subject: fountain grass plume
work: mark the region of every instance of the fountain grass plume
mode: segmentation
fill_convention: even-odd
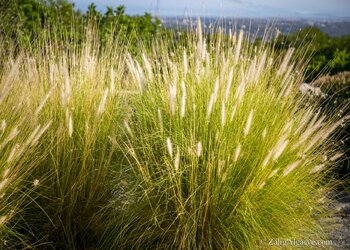
[[[145,54],[150,65],[139,63],[142,72],[150,72],[157,77],[145,82],[143,91],[131,98],[133,110],[128,120],[128,129],[131,133],[126,134],[121,147],[125,155],[125,168],[131,169],[130,187],[121,206],[111,205],[116,211],[106,228],[104,246],[124,248],[197,249],[255,249],[261,247],[260,242],[272,238],[322,239],[326,236],[319,219],[328,212],[326,193],[334,184],[327,175],[332,168],[333,162],[329,160],[336,155],[331,135],[349,118],[326,117],[318,111],[317,105],[306,105],[308,99],[297,90],[303,79],[303,67],[292,54],[299,53],[298,49],[290,48],[285,55],[277,56],[271,46],[264,44],[256,48],[245,39],[244,32],[240,31],[237,40],[235,35],[225,40],[204,36],[201,30],[197,29],[196,35],[190,37],[186,48],[178,47],[173,56],[169,56],[166,49],[158,48],[158,54]],[[129,64],[138,64],[138,58],[129,58]]]

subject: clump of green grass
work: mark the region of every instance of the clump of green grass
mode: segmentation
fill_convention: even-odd
[[[8,95],[13,102],[20,102],[23,98],[22,106],[18,106],[18,115],[13,111],[9,110],[5,113],[8,103],[1,107],[1,119],[6,119],[3,114],[15,121],[2,137],[7,138],[11,127],[15,128],[16,121],[26,126],[32,123],[44,125],[33,127],[35,141],[39,139],[38,134],[42,135],[36,148],[30,152],[25,148],[18,148],[27,152],[27,156],[21,164],[17,164],[18,171],[28,172],[14,175],[12,179],[28,181],[35,175],[35,188],[23,188],[16,183],[17,192],[23,192],[24,205],[20,205],[20,213],[12,219],[13,231],[26,236],[22,240],[32,246],[78,249],[93,246],[99,236],[99,230],[102,226],[102,221],[96,221],[95,215],[109,200],[114,187],[110,186],[109,180],[118,178],[118,168],[119,164],[117,148],[111,143],[120,132],[122,118],[128,110],[124,97],[128,89],[133,89],[132,83],[122,86],[124,77],[124,54],[122,46],[118,46],[118,40],[114,39],[115,49],[111,45],[106,48],[100,48],[93,33],[93,29],[89,30],[86,39],[73,46],[63,47],[64,42],[55,39],[39,42],[31,48],[19,48],[18,65],[12,65],[10,68],[19,79],[2,79],[1,84],[12,88]],[[6,148],[8,152],[1,156],[1,161],[7,158],[14,144]],[[1,170],[6,163],[1,162]],[[27,246],[20,242],[22,248]]]
[[[328,201],[324,194],[334,185],[326,175],[339,156],[331,136],[348,118],[326,117],[315,104],[308,104],[297,89],[303,78],[303,67],[297,63],[296,58],[302,58],[302,53],[290,48],[285,55],[275,55],[273,48],[263,44],[255,48],[245,38],[243,31],[225,37],[222,32],[208,37],[203,36],[199,22],[197,34],[189,34],[185,46],[174,40],[167,41],[155,39],[154,48],[131,56],[127,44],[113,37],[101,46],[92,26],[87,29],[86,38],[67,47],[53,34],[29,48],[16,48],[13,55],[1,47],[0,52],[5,66],[1,66],[0,97],[0,171],[0,195],[4,194],[0,201],[0,218],[1,236],[9,240],[13,248],[38,247],[79,249],[92,248],[133,248],[244,249],[259,248],[259,240],[281,237],[310,238],[324,237],[319,220],[327,211]]]
[[[330,135],[348,119],[327,118],[315,105],[305,105],[305,97],[300,94],[298,88],[303,78],[302,67],[297,67],[293,53],[300,53],[291,47],[284,56],[274,56],[273,49],[263,44],[258,49],[245,42],[243,30],[222,43],[219,36],[208,40],[199,28],[196,35],[186,48],[177,48],[173,55],[168,55],[166,46],[158,49],[158,55],[151,54],[140,59],[129,58],[129,69],[142,87],[140,93],[132,98],[133,111],[125,122],[126,139],[121,143],[126,160],[126,168],[132,171],[125,200],[122,206],[113,205],[117,215],[112,216],[103,239],[104,247],[179,249],[253,249],[266,246],[259,246],[260,240],[284,237],[302,239],[326,237],[318,220],[328,211],[325,195],[332,185],[327,175],[338,155]],[[141,76],[148,80],[139,81]]]

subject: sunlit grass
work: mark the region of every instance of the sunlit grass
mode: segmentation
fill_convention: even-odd
[[[325,194],[331,187],[332,183],[326,176],[337,155],[329,137],[348,118],[338,121],[319,113],[317,106],[309,104],[298,88],[303,77],[292,56],[294,51],[293,47],[282,57],[274,57],[272,48],[266,45],[256,48],[245,42],[243,32],[231,38],[225,46],[209,39],[209,44],[198,29],[197,35],[186,49],[179,48],[172,57],[162,50],[158,56],[150,54],[148,61],[155,62],[148,66],[144,59],[139,61],[144,67],[135,71],[149,79],[145,85],[146,90],[132,98],[133,111],[126,123],[127,136],[122,147],[135,180],[131,181],[127,204],[120,208],[117,217],[112,220],[106,231],[105,246],[121,246],[127,249],[133,247],[138,248],[221,249],[258,249],[260,240],[282,237],[293,237],[302,239],[327,237],[321,228],[320,219],[328,212]]]
[[[326,237],[319,220],[329,212],[326,194],[334,185],[327,174],[340,154],[331,136],[348,118],[330,117],[318,111],[317,104],[312,104],[297,90],[303,79],[304,66],[297,61],[304,56],[300,50],[291,48],[283,55],[277,55],[272,46],[264,43],[257,48],[247,41],[243,30],[227,37],[218,31],[217,36],[204,36],[201,29],[189,34],[184,44],[155,38],[154,48],[146,51],[141,44],[139,54],[132,55],[122,40],[113,39],[101,46],[93,28],[89,28],[85,40],[78,44],[66,47],[53,37],[33,45],[32,49],[20,48],[16,55],[6,52],[9,48],[1,48],[2,61],[0,91],[0,153],[0,219],[1,235],[8,243],[8,248],[43,247],[79,249],[93,247],[112,249],[121,248],[250,249],[259,248],[259,240],[282,237],[291,237],[303,239]]]

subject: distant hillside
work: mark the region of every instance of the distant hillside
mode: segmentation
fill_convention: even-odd
[[[302,28],[309,27],[317,27],[323,32],[327,33],[329,36],[334,37],[342,36],[350,34],[350,20],[318,20],[296,19],[284,19],[278,18],[274,19],[250,18],[219,18],[203,17],[203,25],[208,28],[214,27],[220,24],[228,29],[234,27],[240,28],[248,30],[252,33],[258,32],[258,36],[262,36],[264,30],[266,26],[275,26],[284,34],[298,31]],[[191,25],[195,26],[196,22],[194,17],[191,18],[187,17],[165,17],[161,18],[163,26],[172,28],[183,27]]]

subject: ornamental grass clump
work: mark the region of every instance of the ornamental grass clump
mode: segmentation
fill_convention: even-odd
[[[172,53],[168,53],[167,42],[155,48],[156,54],[145,54],[139,58],[127,57],[129,70],[140,87],[139,92],[130,97],[131,112],[124,122],[125,137],[119,144],[125,158],[122,163],[125,169],[129,169],[127,190],[109,204],[114,212],[110,213],[102,243],[104,247],[131,249],[254,249],[268,246],[260,245],[264,240],[277,238],[320,239],[325,237],[320,220],[329,210],[325,193],[331,189],[333,184],[327,174],[332,167],[336,154],[336,141],[330,136],[349,119],[329,117],[320,112],[317,105],[308,103],[308,98],[300,93],[298,89],[303,79],[303,64],[298,61],[304,55],[297,49],[290,48],[284,55],[277,55],[273,48],[264,43],[255,48],[242,31],[225,39],[219,31],[216,35],[203,36],[199,22],[196,35],[190,36],[186,47],[176,46]]]
[[[38,41],[30,47],[19,47],[17,52],[1,58],[2,62],[7,62],[14,78],[1,80],[1,100],[11,100],[15,103],[9,107],[9,101],[1,103],[0,132],[0,174],[5,177],[0,180],[2,186],[9,182],[20,181],[30,184],[28,188],[14,183],[15,188],[10,196],[21,193],[22,204],[13,204],[18,207],[18,214],[10,219],[2,216],[2,208],[8,210],[5,199],[1,199],[0,215],[1,221],[9,221],[12,230],[19,235],[17,240],[9,233],[6,248],[10,248],[10,239],[15,248],[35,247],[80,249],[95,246],[103,223],[95,218],[97,214],[113,196],[114,186],[110,186],[110,179],[117,180],[119,174],[117,149],[112,142],[122,126],[123,116],[129,110],[124,104],[124,97],[129,89],[133,89],[133,83],[125,78],[124,71],[125,46],[119,43],[117,39],[113,39],[114,50],[111,45],[101,48],[91,27],[85,39],[70,46],[63,47],[70,39],[55,40],[54,36],[45,41]],[[17,160],[13,168],[8,164],[9,158],[13,162],[20,152],[28,156],[21,161]],[[24,134],[29,138],[22,142],[22,126],[32,129]],[[122,79],[126,79],[128,85],[122,88]],[[35,150],[27,150],[37,144]],[[5,154],[2,146],[6,143]],[[7,93],[6,97],[2,93]]]
[[[112,36],[102,43],[93,25],[88,27],[84,38],[77,40],[69,34],[48,33],[32,44],[19,45],[13,48],[0,47],[0,242],[7,249],[29,248],[78,249],[247,249],[264,248],[264,240],[278,238],[321,239],[325,236],[320,219],[329,212],[326,194],[334,185],[328,173],[342,153],[337,151],[337,141],[332,136],[349,118],[325,115],[307,94],[300,93],[299,87],[303,80],[304,58],[301,50],[292,48],[279,56],[272,46],[263,42],[257,48],[243,31],[225,35],[220,31],[204,36],[199,22],[197,30],[180,37],[169,35],[168,41],[155,36],[153,49],[142,45],[137,49],[128,47],[125,37]]]

